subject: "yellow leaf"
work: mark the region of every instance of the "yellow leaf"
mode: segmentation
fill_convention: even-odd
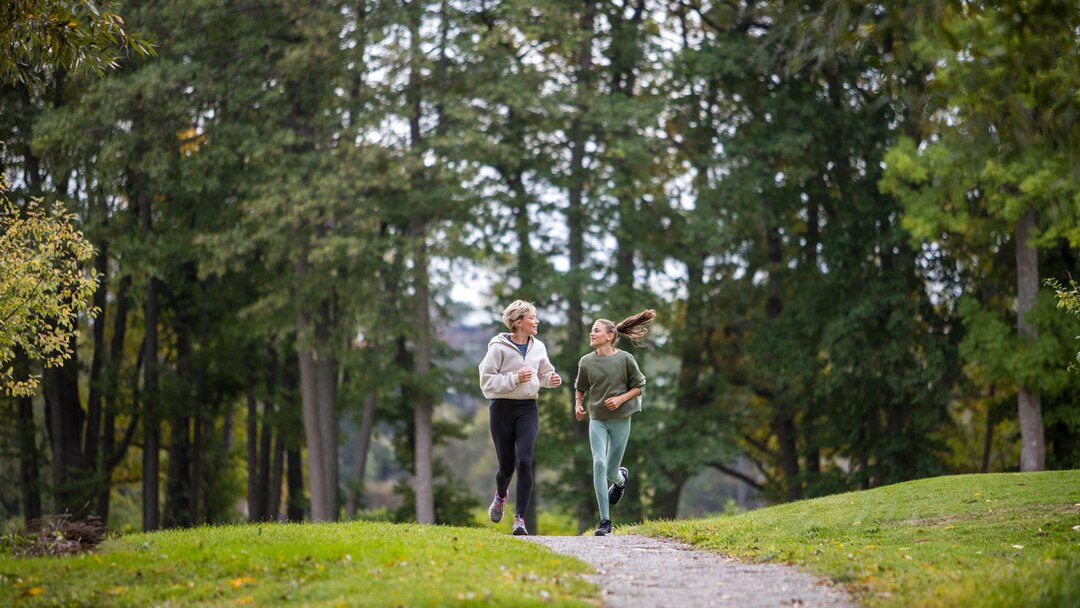
[[[231,579],[230,584],[234,589],[238,589],[244,586],[245,584],[255,582],[255,579],[251,577],[238,577],[240,578]]]
[[[247,596],[239,598],[235,601],[236,605],[243,605],[253,603],[255,600],[255,598],[251,596]]]
[[[120,586],[116,586],[108,590],[109,595],[120,595],[126,592],[126,587]]]
[[[37,596],[45,592],[42,587],[34,587],[27,590],[26,593],[31,596]]]

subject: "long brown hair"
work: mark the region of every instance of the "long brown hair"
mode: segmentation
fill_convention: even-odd
[[[602,324],[608,333],[614,333],[616,337],[612,344],[616,344],[620,336],[625,336],[636,346],[641,346],[644,339],[648,331],[648,325],[653,321],[656,316],[655,310],[651,309],[647,309],[625,319],[621,322],[616,324],[609,320],[605,319],[596,319],[598,323]]]

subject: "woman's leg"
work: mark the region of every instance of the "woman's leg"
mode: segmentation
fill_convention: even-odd
[[[621,485],[625,482],[619,470],[628,442],[631,424],[631,418],[606,421],[610,439],[609,449],[607,455],[606,483],[615,483]],[[605,486],[605,497],[607,491]]]
[[[511,405],[494,401],[489,408],[489,426],[496,453],[497,462],[496,483],[498,496],[503,497],[507,495],[509,484],[514,472],[515,449],[514,442],[514,426],[515,414],[514,409]]]
[[[593,462],[593,483],[601,521],[609,518],[609,506],[607,490],[607,470],[608,466],[607,457],[609,452],[610,436],[605,420],[589,420],[589,436]]]
[[[516,470],[518,477],[516,488],[515,512],[523,517],[529,505],[533,488],[533,455],[535,443],[538,433],[539,418],[537,405],[535,403],[530,406],[523,406],[515,421],[514,432],[516,442],[515,457]]]

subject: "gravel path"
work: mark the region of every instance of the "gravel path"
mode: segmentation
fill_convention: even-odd
[[[605,537],[533,536],[519,538],[545,545],[555,552],[577,558],[593,566],[597,573],[584,577],[601,587],[604,606],[638,608],[661,606],[693,607],[702,606],[753,608],[763,607],[852,608],[859,606],[847,593],[795,568],[778,564],[755,564],[740,562],[719,554],[695,550],[674,540],[632,535],[618,535]]]

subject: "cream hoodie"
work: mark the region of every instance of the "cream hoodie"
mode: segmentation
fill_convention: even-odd
[[[531,337],[524,357],[515,344],[510,341],[506,334],[498,334],[489,341],[487,353],[479,367],[480,386],[486,399],[537,399],[540,387],[552,388],[551,383],[552,375],[555,371],[549,360],[545,345],[535,337]],[[516,375],[527,367],[534,371],[532,379],[520,384]]]

